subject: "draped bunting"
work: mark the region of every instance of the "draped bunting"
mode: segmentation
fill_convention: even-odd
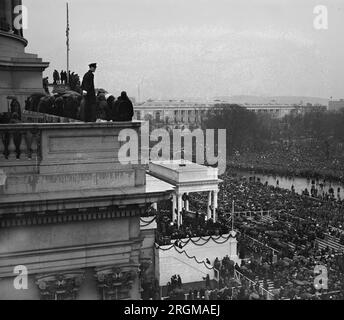
[[[232,239],[232,235],[231,234],[227,236],[229,237],[221,236],[216,237],[210,236],[207,238],[201,237],[197,240],[196,241],[190,238],[187,241],[179,240],[183,245],[183,247],[187,245],[187,244],[191,242],[197,246],[203,246],[205,245],[211,240],[218,244],[223,244],[227,242],[231,237]],[[164,251],[168,251],[174,248],[177,252],[181,254],[185,254],[189,259],[193,259],[195,261],[199,264],[204,264],[205,267],[210,270],[214,270],[215,269],[213,266],[209,267],[209,265],[204,261],[199,261],[195,256],[191,256],[184,250],[178,248],[175,244],[171,244],[168,248],[164,248],[155,243],[155,248]],[[225,239],[224,240],[223,242],[219,242],[217,241],[221,239]],[[201,240],[205,241],[205,242],[201,244],[199,243]]]
[[[174,244],[172,245],[168,248],[163,248],[159,246],[159,245],[155,243],[156,250],[157,249],[164,251],[168,251],[173,248],[180,254],[185,254],[187,258],[191,259],[189,260],[194,260],[197,264],[201,265],[202,263],[208,270],[212,270],[216,269],[214,267],[209,265],[204,261],[199,261],[195,256],[191,256],[184,250],[179,251],[175,245]]]
[[[152,220],[147,222],[148,221],[146,221],[141,218],[140,219],[141,223],[145,223],[140,225],[142,226],[140,227],[146,227],[153,223],[155,220],[156,222],[156,216],[154,216]]]
[[[227,237],[225,236],[220,236],[222,235],[215,237],[216,236],[200,237],[196,240],[191,239],[193,238],[185,239],[174,239],[172,240],[178,241],[184,246],[185,246],[191,242],[192,243],[197,246],[202,246],[206,244],[211,240],[212,240],[217,244],[223,244],[227,242],[232,236],[230,233]],[[217,242],[221,239],[223,239],[225,240],[221,242]],[[204,241],[204,243],[198,243],[202,241]]]

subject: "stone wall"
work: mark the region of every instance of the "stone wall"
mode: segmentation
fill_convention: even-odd
[[[56,224],[15,228],[15,227],[1,229],[0,236],[0,292],[0,299],[15,299],[19,298],[28,299],[39,299],[39,291],[36,283],[38,278],[52,275],[57,278],[61,274],[77,272],[83,274],[88,270],[87,282],[82,281],[82,295],[75,298],[90,298],[98,295],[97,286],[89,284],[95,282],[98,269],[126,269],[138,273],[140,258],[141,239],[139,235],[139,217],[124,217],[109,220],[86,222],[82,221],[62,224]],[[27,268],[29,277],[29,290],[16,290],[13,285],[14,277],[14,266],[23,265]],[[138,298],[138,285],[139,281],[136,276],[134,286],[130,293],[129,298]]]

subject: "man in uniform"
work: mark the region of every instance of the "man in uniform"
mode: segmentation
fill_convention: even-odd
[[[82,88],[84,95],[85,100],[84,111],[85,116],[84,118],[85,122],[94,122],[96,117],[95,111],[96,107],[96,98],[94,82],[94,71],[95,73],[97,67],[96,63],[93,63],[89,65],[89,71],[84,75],[82,83]]]

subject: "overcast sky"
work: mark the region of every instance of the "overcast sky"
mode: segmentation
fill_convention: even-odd
[[[84,75],[90,62],[98,62],[99,66],[96,75],[96,86],[104,88],[113,94],[126,89],[130,96],[137,96],[137,86],[141,82],[143,98],[209,97],[235,95],[297,95],[323,97],[344,97],[344,36],[344,0],[134,0],[69,0],[70,5],[71,49],[71,70]],[[28,52],[36,53],[51,65],[46,75],[51,76],[53,70],[65,68],[65,31],[66,27],[65,0],[23,0],[29,11],[28,29],[24,33],[29,42]],[[313,26],[314,15],[313,10],[317,4],[327,5],[329,15],[329,30],[315,30]]]

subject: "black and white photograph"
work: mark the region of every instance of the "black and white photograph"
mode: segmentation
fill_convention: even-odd
[[[0,301],[44,300],[122,300],[117,319],[152,318],[163,319],[169,316],[191,316],[224,319],[229,314],[224,308],[243,301],[300,301],[344,300],[344,36],[344,1],[338,0],[0,0]]]

